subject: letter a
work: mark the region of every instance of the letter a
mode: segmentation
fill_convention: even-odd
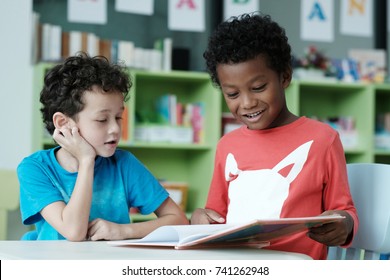
[[[191,9],[196,9],[196,6],[194,2],[192,1],[194,0],[180,0],[180,1],[176,6],[176,8],[180,9],[183,5],[189,5],[187,6]]]
[[[317,17],[322,21],[326,20],[325,19],[325,16],[319,2],[315,2],[312,10],[309,16],[309,20],[311,20],[315,17]]]

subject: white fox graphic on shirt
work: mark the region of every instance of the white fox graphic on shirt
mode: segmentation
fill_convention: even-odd
[[[271,169],[249,170],[240,170],[233,154],[229,153],[227,156],[225,168],[225,179],[229,182],[229,188],[228,192],[229,200],[228,212],[226,220],[227,223],[240,223],[256,219],[279,218],[284,202],[288,196],[290,184],[298,175],[302,169],[307,159],[309,151],[313,141],[310,141],[303,144],[294,150]],[[286,177],[282,176],[279,171],[292,164],[293,165],[289,173]]]

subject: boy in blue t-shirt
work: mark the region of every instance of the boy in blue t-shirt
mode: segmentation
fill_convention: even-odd
[[[22,239],[35,240],[51,240],[66,239],[71,241],[94,240],[115,240],[133,238],[141,238],[161,225],[188,224],[185,215],[155,178],[130,152],[117,149],[121,134],[124,103],[127,99],[129,90],[132,84],[128,74],[120,65],[110,64],[105,57],[90,57],[83,52],[78,55],[70,57],[50,70],[45,77],[44,84],[40,97],[42,115],[46,128],[59,146],[51,149],[39,151],[26,158],[19,164],[17,171],[20,184],[20,196],[22,220],[25,225],[35,224],[36,230],[25,234]],[[154,220],[140,223],[131,223],[129,215],[129,207],[136,207],[144,214],[155,213],[158,218]]]

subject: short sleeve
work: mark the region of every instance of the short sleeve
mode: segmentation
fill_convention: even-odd
[[[27,225],[36,223],[38,221],[42,218],[39,212],[45,207],[53,202],[63,200],[61,193],[52,185],[52,180],[50,180],[50,176],[45,167],[45,164],[31,158],[25,158],[19,165],[17,169],[17,173],[20,185],[20,205],[23,224]]]

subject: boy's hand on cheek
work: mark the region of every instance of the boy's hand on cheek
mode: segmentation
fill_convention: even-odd
[[[53,134],[53,138],[59,145],[70,153],[80,161],[81,159],[86,158],[95,158],[96,152],[94,149],[80,134],[77,127],[71,127],[73,128],[55,129]]]

